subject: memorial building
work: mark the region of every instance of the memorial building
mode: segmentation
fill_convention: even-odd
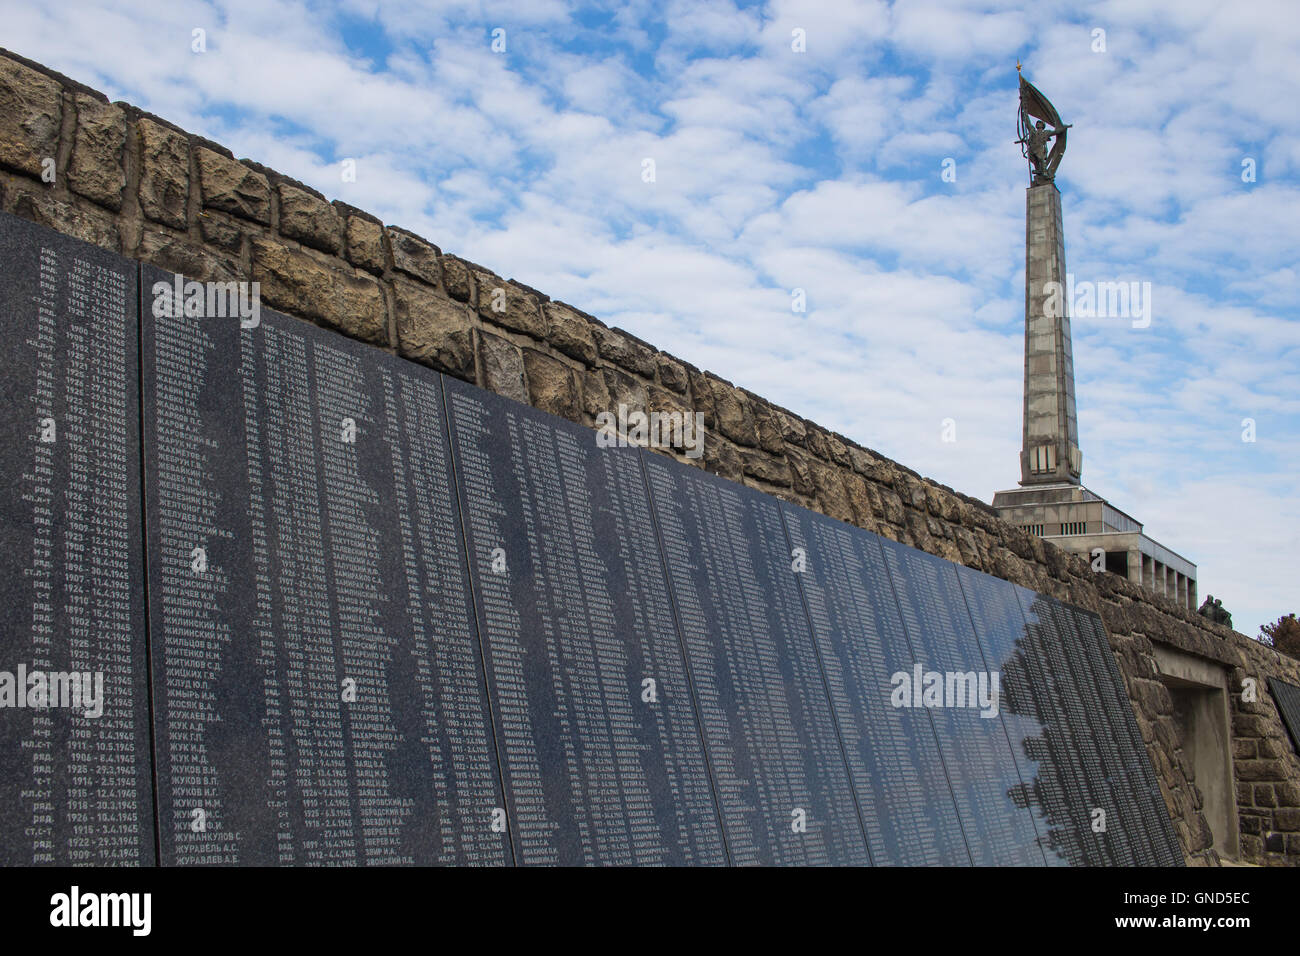
[[[1082,455],[1079,449],[1068,296],[1060,292],[1068,286],[1060,195],[1053,178],[1065,148],[1066,129],[1052,105],[1021,76],[1022,137],[1033,177],[1026,199],[1025,334],[1023,421],[1019,488],[996,492],[992,504],[1005,520],[1091,562],[1102,561],[1105,569],[1192,610],[1197,608],[1196,565],[1144,533],[1143,524],[1081,484]],[[1045,138],[1056,138],[1049,152]]]

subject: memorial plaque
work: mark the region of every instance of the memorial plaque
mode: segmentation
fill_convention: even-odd
[[[792,550],[799,549],[805,567],[796,576],[802,588],[846,756],[874,865],[967,865],[971,862],[929,714],[916,708],[892,706],[895,674],[912,675],[914,662],[903,628],[877,535],[793,505],[782,504]]]
[[[439,375],[302,321],[262,310],[256,322],[217,300],[195,300],[212,287],[176,285],[175,276],[144,266],[141,285],[148,548],[161,857],[164,864],[503,864],[512,858],[500,816],[503,801],[467,577]],[[176,314],[177,292],[201,314]]]
[[[0,484],[8,491],[0,518],[0,583],[4,597],[0,625],[0,865],[139,865],[155,863],[141,521],[136,266],[122,257],[0,213],[0,324],[8,344],[0,353],[0,389],[9,453],[0,457]]]
[[[726,863],[724,844],[638,456],[632,448],[598,447],[595,432],[449,378],[446,388],[470,559],[517,860],[522,864],[673,865]]]
[[[1090,809],[1099,803],[1090,793],[1097,779],[1081,758],[1081,750],[1090,747],[1090,742],[1077,740],[1065,718],[1066,707],[1076,705],[1061,698],[1073,690],[1059,669],[1064,667],[1064,657],[1045,642],[1044,625],[1028,625],[1014,584],[968,568],[958,567],[958,576],[986,661],[1001,674],[1002,698],[1001,713],[1045,856],[1050,865],[1103,865],[1112,862],[1091,831]],[[1045,640],[1060,640],[1055,633]]]
[[[1294,749],[1300,753],[1300,687],[1291,684],[1275,678],[1270,678],[1268,684],[1276,706],[1290,735]]]
[[[995,670],[983,658],[953,563],[882,538],[886,563],[899,603],[903,624],[915,657],[914,678],[908,686],[914,707],[918,696],[933,717],[943,757],[970,851],[976,865],[1044,865],[1046,861],[1006,731],[1001,721],[1000,704],[990,708]]]
[[[1127,746],[1126,731],[1118,708],[1130,709],[1130,704],[1110,687],[1111,678],[1083,621],[1084,612],[1055,600],[1045,599],[1059,619],[1068,673],[1072,675],[1088,724],[1086,737],[1079,742],[1083,753],[1095,753],[1104,775],[1096,780],[1105,801],[1096,805],[1107,808],[1104,834],[1097,834],[1108,845],[1112,864],[1121,866],[1149,865],[1153,862],[1145,825],[1146,809],[1140,806],[1133,777],[1138,771],[1135,753]]]
[[[730,859],[736,864],[869,864],[870,858],[824,678],[797,583],[778,503],[772,497],[645,451],[641,456],[650,488],[656,523],[701,720],[711,774],[719,800]]]
[[[1077,865],[1132,865],[1138,861],[1149,862],[1149,848],[1141,827],[1142,812],[1135,806],[1125,766],[1117,755],[1115,740],[1101,740],[1113,734],[1100,687],[1091,662],[1091,636],[1080,633],[1070,608],[1053,598],[1017,587],[1016,592],[1035,644],[1046,662],[1044,684],[1072,744],[1057,760],[1057,771],[1068,769],[1076,784],[1069,811],[1064,813],[1072,833],[1077,833]]]
[[[1080,647],[1086,651],[1094,684],[1100,695],[1105,722],[1094,727],[1093,734],[1103,750],[1122,767],[1133,818],[1120,823],[1131,836],[1133,865],[1182,866],[1185,862],[1180,845],[1157,781],[1116,660],[1100,618],[1095,614],[1073,606],[1063,605],[1074,621]]]

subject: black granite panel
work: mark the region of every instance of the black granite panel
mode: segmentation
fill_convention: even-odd
[[[1090,681],[1099,698],[1097,709],[1100,719],[1093,720],[1092,735],[1108,761],[1122,768],[1121,800],[1127,809],[1118,822],[1119,834],[1128,844],[1128,853],[1118,854],[1119,863],[1138,865],[1182,866],[1185,861],[1141,735],[1124,682],[1101,620],[1096,614],[1070,605],[1061,605],[1073,622],[1082,654],[1080,666],[1081,681]]]
[[[646,451],[642,457],[651,491],[656,522],[701,719],[711,773],[718,795],[730,857],[735,864],[868,864],[870,859],[841,743],[776,499]]]
[[[943,758],[975,865],[1042,865],[1046,862],[1028,800],[1000,713],[1001,674],[985,661],[960,586],[955,565],[932,555],[882,538],[883,549],[903,621],[916,661],[910,680],[899,685],[901,699],[932,714]]]
[[[915,663],[903,628],[877,536],[795,505],[782,505],[792,548],[802,550],[803,569],[797,575],[811,620],[874,863],[878,865],[969,865],[970,859],[929,713],[912,708],[892,706],[895,674],[911,674]]]
[[[1269,681],[1269,688],[1279,712],[1290,735],[1294,749],[1300,753],[1300,688],[1272,677]]]
[[[518,860],[524,864],[654,865],[723,864],[727,859],[638,456],[634,449],[597,446],[596,433],[467,384],[446,380],[458,479],[467,526],[470,561],[510,809],[511,830]]]
[[[165,864],[501,864],[511,858],[453,480],[440,377],[434,372],[303,322],[262,309],[259,321],[215,313],[171,317],[165,305],[175,277],[145,266],[141,290],[150,600],[162,860]]]
[[[141,522],[136,265],[116,255],[10,216],[0,214],[0,324],[6,343],[0,351],[0,411],[8,441],[0,462],[0,486],[6,490],[0,515],[0,813],[0,864],[152,864],[156,857],[151,776],[143,550]]]

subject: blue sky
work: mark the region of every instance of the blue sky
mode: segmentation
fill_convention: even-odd
[[[1074,350],[1085,483],[1146,524],[1147,533],[1199,565],[1200,591],[1221,597],[1244,632],[1299,607],[1300,287],[1296,261],[1300,213],[1300,10],[1290,1],[1127,0],[1123,3],[979,2],[650,3],[482,2],[147,2],[39,5],[0,0],[5,46],[198,133],[595,315],[954,487],[985,499],[1016,482],[1021,415],[1025,166],[1015,140],[1016,59],[1074,129],[1060,171],[1069,269],[1079,281],[1151,283],[1150,327],[1122,318],[1074,318]],[[342,160],[356,159],[357,181],[342,182]],[[940,440],[945,418],[956,420],[957,442]],[[806,293],[807,312],[791,312],[794,288]],[[206,53],[191,50],[194,29],[206,30]],[[1256,442],[1241,441],[1245,418],[1255,420]],[[1255,182],[1242,181],[1244,159],[1255,162]],[[505,51],[493,51],[493,31],[504,30]],[[941,178],[945,159],[955,162],[955,181]]]

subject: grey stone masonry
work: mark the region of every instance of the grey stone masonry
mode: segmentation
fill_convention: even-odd
[[[1081,461],[1078,438],[1066,272],[1060,193],[1053,183],[1045,183],[1027,189],[1026,224],[1025,373],[1021,485],[1080,481]]]

